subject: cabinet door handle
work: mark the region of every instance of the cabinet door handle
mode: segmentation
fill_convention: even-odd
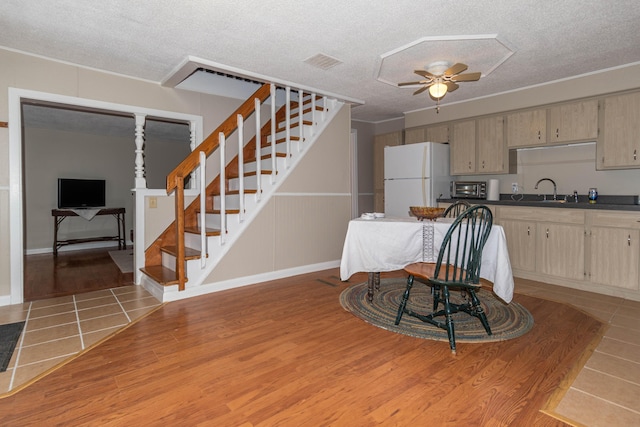
[[[631,246],[631,239],[629,234],[628,237],[628,246]]]
[[[559,128],[557,128],[556,131],[556,138],[559,138]]]
[[[546,232],[546,238],[550,237],[549,236],[549,230],[547,227]]]
[[[637,149],[634,149],[633,156],[633,157],[634,162],[637,158]]]
[[[528,225],[527,230],[527,235],[530,236],[530,228]]]
[[[483,159],[482,163],[482,167],[484,170],[485,166],[485,162]]]
[[[541,138],[541,132],[542,131],[538,130],[537,134],[538,136],[539,141]]]

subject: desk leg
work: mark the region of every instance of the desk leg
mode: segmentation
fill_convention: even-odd
[[[58,237],[59,224],[61,220],[59,221],[57,216],[54,216],[54,236],[53,249],[53,253],[54,257],[57,257],[58,253],[58,242],[57,235]]]
[[[125,229],[126,231],[125,222],[125,214],[123,213],[121,217],[122,219],[122,234],[121,236],[122,250],[126,249],[126,234]],[[120,233],[119,231],[119,235],[120,237]]]

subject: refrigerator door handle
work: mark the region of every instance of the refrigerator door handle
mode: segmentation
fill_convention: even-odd
[[[427,200],[427,194],[426,183],[427,185],[426,174],[427,158],[428,152],[426,144],[423,148],[422,167],[422,195],[423,205],[421,206],[429,206],[429,204]]]

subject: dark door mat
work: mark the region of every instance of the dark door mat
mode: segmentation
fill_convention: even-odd
[[[25,321],[8,324],[0,325],[0,372],[5,372],[11,359],[13,352],[23,330]]]

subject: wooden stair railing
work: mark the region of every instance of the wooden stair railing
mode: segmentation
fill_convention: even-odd
[[[167,177],[167,195],[175,190],[175,220],[154,242],[145,252],[145,267],[141,270],[158,282],[165,285],[178,284],[179,290],[184,290],[186,281],[186,260],[199,258],[202,254],[185,246],[185,232],[199,234],[198,215],[202,210],[199,196],[186,208],[182,208],[184,204],[184,178],[190,175],[200,164],[199,156],[202,151],[207,157],[219,148],[220,137],[226,138],[238,130],[237,116],[250,117],[263,102],[275,93],[270,84],[265,84],[250,97],[179,164]],[[299,102],[289,100],[275,114],[275,127],[270,117],[261,127],[261,131],[243,145],[242,157],[236,156],[224,166],[225,194],[230,195],[239,193],[228,189],[228,179],[239,178],[239,157],[246,163],[256,161],[256,138],[260,134],[260,149],[285,142],[283,138],[278,139],[270,133],[275,129],[276,134],[285,130],[287,125],[278,125],[284,122],[289,112],[290,118],[299,117],[299,112],[291,113],[291,109],[299,108]],[[220,195],[220,174],[207,185],[204,193],[206,198],[204,206],[206,213],[223,214],[219,209],[214,209],[213,196]],[[311,97],[302,100],[302,115],[313,110],[324,111],[323,107],[314,105],[316,101],[322,98],[311,94],[306,94]],[[162,266],[162,253],[171,254],[175,259],[175,271]],[[289,129],[305,125],[312,125],[312,121],[300,119],[289,123]],[[205,234],[209,236],[220,236],[224,230],[207,228]],[[260,170],[260,175],[271,175],[273,170]],[[300,141],[300,137],[289,135],[289,141]],[[239,213],[234,209],[224,209],[227,214]],[[243,172],[244,177],[256,175],[256,172]],[[256,190],[244,189],[244,194],[256,193]],[[285,153],[277,152],[275,156],[282,157]],[[266,154],[261,159],[269,158],[273,154]],[[305,108],[308,103],[311,107]]]
[[[255,99],[259,100],[261,105],[270,96],[271,84],[264,84],[238,108],[215,130],[184,159],[167,177],[167,195],[175,190],[175,218],[172,228],[175,232],[163,233],[145,252],[145,270],[149,266],[161,266],[161,247],[170,247],[174,249],[175,263],[175,276],[174,284],[177,280],[179,290],[184,290],[186,281],[185,268],[185,256],[186,252],[184,234],[186,227],[196,227],[195,223],[185,224],[184,191],[184,179],[192,173],[199,165],[200,152],[204,152],[207,158],[219,147],[219,136],[222,132],[228,138],[237,128],[237,116],[248,117],[255,111]],[[158,270],[166,277],[167,270],[161,267],[144,271],[148,274]],[[199,206],[199,197],[190,205],[191,206]],[[198,222],[194,215],[193,221]],[[213,180],[219,182],[219,177]],[[209,234],[217,231],[211,230]],[[222,233],[219,229],[216,233]],[[156,274],[150,274],[153,278]]]

